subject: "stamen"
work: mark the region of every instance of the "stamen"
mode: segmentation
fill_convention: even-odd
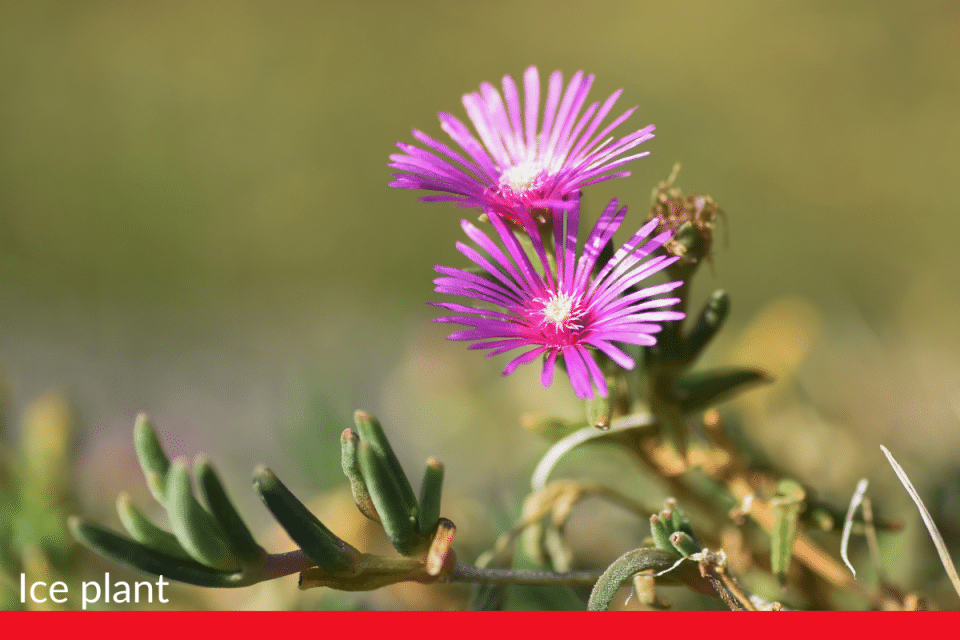
[[[509,168],[502,174],[499,181],[499,185],[501,189],[507,189],[516,194],[522,194],[539,186],[543,172],[541,165],[535,161],[529,161]]]
[[[582,329],[581,325],[574,324],[574,321],[579,319],[585,314],[582,309],[573,309],[577,300],[574,296],[559,292],[552,295],[545,303],[541,312],[544,324],[552,324],[557,331]]]

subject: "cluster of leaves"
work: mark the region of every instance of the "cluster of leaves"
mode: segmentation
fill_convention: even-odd
[[[402,558],[385,557],[362,553],[330,531],[269,469],[261,466],[254,471],[253,485],[261,500],[300,549],[286,554],[270,554],[258,544],[230,500],[208,457],[201,455],[194,460],[193,472],[199,496],[195,496],[188,462],[181,457],[170,462],[147,416],[139,416],[133,432],[138,456],[149,490],[166,512],[171,527],[169,532],[154,523],[123,493],[117,500],[118,515],[130,538],[75,517],[70,519],[70,527],[77,539],[109,557],[146,572],[182,582],[209,587],[242,587],[300,571],[302,588],[325,586],[348,591],[367,590],[402,581],[433,582],[456,561],[450,547],[455,528],[451,522],[439,516],[443,468],[437,460],[429,459],[418,500],[377,420],[362,412],[356,412],[357,432],[347,429],[341,438],[343,466],[362,514],[380,523]]]

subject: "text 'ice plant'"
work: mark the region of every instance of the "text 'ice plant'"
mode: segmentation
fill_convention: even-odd
[[[581,398],[594,398],[594,387],[602,397],[608,394],[605,378],[591,352],[593,346],[623,368],[632,369],[635,361],[614,343],[618,342],[650,346],[657,342],[653,335],[661,330],[659,322],[681,320],[685,314],[663,309],[679,302],[679,298],[656,298],[682,285],[677,281],[635,290],[634,285],[679,259],[662,255],[644,260],[671,238],[667,231],[647,240],[659,221],[649,221],[612,256],[611,260],[594,273],[598,257],[624,219],[626,207],[618,209],[614,199],[606,208],[587,239],[582,256],[576,259],[580,208],[552,212],[556,262],[553,268],[531,218],[523,223],[540,265],[535,267],[514,231],[497,216],[489,217],[504,248],[466,220],[461,225],[482,252],[460,242],[457,249],[482,270],[484,275],[438,265],[434,269],[443,276],[434,280],[437,293],[458,295],[494,305],[500,309],[482,309],[449,302],[432,303],[456,313],[436,320],[472,327],[449,335],[448,339],[473,341],[469,349],[489,349],[488,357],[516,349],[528,349],[508,363],[502,375],[509,375],[516,367],[545,355],[540,382],[547,388],[551,384],[557,358],[562,356],[575,393]]]
[[[624,156],[626,152],[653,137],[651,125],[616,140],[609,136],[613,129],[629,117],[636,108],[630,109],[601,129],[601,125],[622,91],[615,92],[602,104],[594,103],[580,114],[595,76],[576,72],[564,92],[562,74],[557,70],[550,77],[542,121],[540,117],[540,81],[536,67],[529,67],[524,74],[524,99],[522,105],[514,79],[508,75],[503,78],[503,96],[489,83],[482,84],[479,93],[465,94],[462,102],[480,140],[457,118],[445,112],[439,114],[443,129],[463,151],[464,155],[418,130],[413,130],[413,137],[429,149],[398,142],[403,154],[391,154],[389,167],[405,172],[394,174],[390,186],[441,192],[420,198],[425,201],[453,201],[462,207],[479,207],[485,214],[496,214],[518,223],[535,210],[574,208],[575,193],[585,186],[613,178],[628,176],[629,172],[615,170],[632,160],[644,156],[647,152]]]

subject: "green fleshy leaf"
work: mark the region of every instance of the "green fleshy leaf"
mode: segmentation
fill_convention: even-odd
[[[343,472],[350,482],[351,490],[355,504],[363,515],[376,522],[380,522],[380,518],[376,511],[360,469],[358,457],[359,435],[347,428],[341,435],[341,463]]]
[[[210,461],[206,456],[200,455],[195,458],[194,469],[199,491],[213,517],[222,528],[225,541],[229,543],[233,551],[245,566],[255,564],[267,555],[265,550],[260,547],[227,495],[225,490]]]
[[[355,421],[361,440],[368,442],[382,461],[393,482],[398,489],[404,505],[408,511],[413,512],[417,511],[417,500],[411,485],[404,472],[390,444],[388,439],[379,422],[373,417],[362,411],[356,411],[354,415]]]
[[[686,413],[702,410],[719,403],[748,388],[757,384],[773,382],[773,378],[767,373],[761,370],[732,367],[685,374],[674,383],[671,393],[673,401]]]
[[[158,473],[151,471],[145,473],[145,478],[147,486],[153,496],[162,505],[164,505],[166,501],[166,476],[160,476]],[[162,501],[157,497],[162,496]]]
[[[253,583],[239,572],[222,572],[192,562],[170,557],[144,546],[139,543],[92,524],[86,523],[75,517],[71,517],[68,521],[69,528],[79,542],[110,558],[150,574],[161,576],[176,581],[206,587],[236,587],[247,586]]]
[[[270,470],[259,465],[254,472],[254,486],[269,510],[294,541],[312,561],[327,574],[342,575],[352,575],[356,570],[359,553],[351,546],[336,536],[300,502]]]
[[[668,521],[668,526],[671,534],[680,531],[685,521],[685,518],[678,508],[675,501],[671,500],[666,504],[666,508],[661,513],[661,517]]]
[[[668,530],[668,523],[663,520],[658,514],[653,514],[650,518],[651,538],[652,536],[656,548],[668,551],[672,551],[673,547],[669,537],[672,532]]]
[[[628,552],[613,562],[601,576],[593,588],[588,603],[588,611],[604,611],[608,609],[609,605],[620,586],[638,572],[648,570],[659,572],[670,569],[681,557],[677,553],[657,548],[644,548]]]
[[[438,459],[430,457],[426,462],[426,467],[420,492],[418,520],[418,531],[423,536],[431,535],[439,520],[441,503],[444,466]]]
[[[410,555],[422,550],[424,541],[418,536],[416,510],[411,510],[405,506],[401,488],[397,486],[394,474],[389,470],[388,463],[380,457],[372,444],[366,440],[361,440],[358,453],[361,471],[370,492],[370,496],[381,519],[381,523],[394,548],[403,555]]]
[[[668,498],[665,502],[665,507],[670,513],[670,523],[671,529],[670,533],[681,532],[692,538],[697,545],[701,546],[694,532],[687,515],[678,505],[674,498]]]
[[[117,499],[117,511],[122,524],[131,536],[139,543],[161,554],[184,560],[192,561],[191,557],[183,548],[173,534],[163,530],[153,523],[139,510],[126,493],[121,493]]]
[[[729,313],[730,307],[730,297],[725,291],[717,290],[712,296],[700,313],[693,327],[686,337],[684,343],[685,360],[687,364],[694,362],[717,333],[724,323]]]
[[[607,382],[609,386],[613,386],[614,388],[609,389],[609,395],[605,397],[597,394],[592,398],[584,401],[585,413],[588,424],[596,428],[603,430],[609,429],[611,423],[613,408],[610,398],[615,396],[616,392],[615,384],[611,385],[612,380],[608,377]]]
[[[686,557],[702,552],[702,547],[695,538],[683,531],[677,531],[670,535],[670,541],[673,548],[682,555]]]
[[[775,523],[771,533],[771,570],[777,576],[781,583],[785,583],[789,571],[792,555],[793,545],[797,535],[799,515],[805,506],[806,491],[796,482],[785,478],[777,484],[777,495],[770,503],[775,515]]]
[[[683,408],[675,398],[662,398],[658,393],[651,398],[651,410],[658,422],[661,434],[665,441],[674,451],[681,458],[686,456],[687,445],[689,437],[689,430],[685,421],[685,412]]]
[[[137,417],[134,429],[134,436],[135,446],[140,464],[146,478],[148,486],[157,501],[163,505],[166,501],[166,480],[170,465],[170,461],[164,451],[154,428],[146,414],[141,413]]]
[[[210,514],[203,508],[193,495],[187,462],[184,458],[179,458],[171,464],[167,479],[167,498],[166,505],[173,533],[184,549],[197,561],[209,567],[226,570],[234,570],[239,568],[239,561],[225,542],[225,533]]]

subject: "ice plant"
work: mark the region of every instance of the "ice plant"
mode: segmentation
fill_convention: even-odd
[[[577,259],[579,208],[552,212],[556,261],[549,258],[532,218],[522,222],[540,266],[534,264],[512,228],[497,216],[489,217],[502,243],[498,244],[472,224],[462,220],[463,229],[480,250],[460,242],[457,249],[482,270],[483,274],[437,265],[434,270],[443,275],[435,280],[435,292],[456,295],[491,304],[499,309],[476,308],[452,302],[432,303],[455,313],[436,320],[471,327],[449,335],[448,339],[472,341],[469,348],[489,350],[488,357],[523,348],[526,350],[507,364],[502,375],[511,374],[518,366],[544,356],[541,381],[546,388],[552,383],[557,357],[562,357],[573,388],[579,398],[593,398],[595,389],[603,397],[609,392],[603,374],[594,357],[593,349],[601,351],[619,366],[631,370],[635,361],[615,343],[654,346],[661,322],[683,319],[684,313],[662,309],[678,303],[680,299],[656,297],[675,289],[683,283],[678,281],[638,289],[635,285],[679,259],[664,255],[647,258],[670,238],[671,231],[649,238],[659,221],[649,221],[614,254],[610,261],[596,269],[598,257],[624,219],[626,208],[611,200],[587,239],[582,255]]]
[[[487,214],[497,214],[518,223],[536,210],[538,217],[549,220],[547,209],[573,209],[576,192],[584,186],[631,174],[618,169],[631,160],[644,156],[647,152],[623,155],[653,136],[653,124],[616,140],[609,134],[633,113],[636,107],[630,109],[601,129],[602,124],[622,91],[616,91],[602,104],[594,103],[581,112],[595,76],[578,71],[564,90],[562,74],[558,71],[551,74],[542,119],[540,115],[540,82],[537,68],[530,66],[524,74],[524,99],[522,105],[514,79],[508,75],[503,78],[503,97],[490,83],[482,83],[479,93],[468,93],[463,98],[463,104],[480,140],[457,118],[445,112],[438,113],[443,129],[461,149],[461,153],[418,130],[413,130],[413,135],[426,149],[401,142],[396,143],[403,153],[390,155],[390,167],[399,170],[389,186],[440,192],[420,198],[425,201],[455,201],[459,207],[477,207]]]

